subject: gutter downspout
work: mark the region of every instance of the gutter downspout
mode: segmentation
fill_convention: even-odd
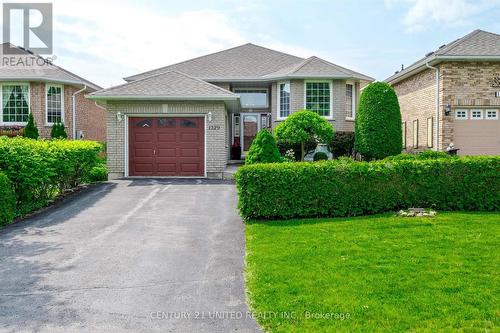
[[[426,67],[430,69],[434,69],[435,70],[436,90],[436,134],[435,138],[436,146],[435,150],[440,152],[439,145],[439,126],[440,122],[439,113],[440,115],[439,108],[440,108],[439,101],[439,92],[440,88],[439,81],[439,68],[431,66],[427,61],[426,63]]]
[[[72,98],[72,121],[73,139],[75,140],[77,139],[76,126],[76,95],[86,90],[87,89],[87,85],[84,85],[83,88],[73,93]]]

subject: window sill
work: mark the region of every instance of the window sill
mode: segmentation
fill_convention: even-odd
[[[355,118],[353,117],[346,117],[345,120],[347,121],[351,121],[351,122],[355,121]]]
[[[0,122],[0,126],[26,126],[27,124],[27,122]]]

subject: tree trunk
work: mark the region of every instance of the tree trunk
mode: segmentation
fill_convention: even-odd
[[[305,146],[304,142],[301,142],[301,161],[304,161],[305,153],[304,151],[305,149],[304,145]]]

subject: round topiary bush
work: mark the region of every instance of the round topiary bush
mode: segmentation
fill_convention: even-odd
[[[11,183],[7,176],[0,172],[0,194],[1,192],[0,199],[0,226],[9,224],[14,218],[15,214],[16,200],[12,188]]]
[[[249,151],[248,155],[245,160],[245,164],[266,163],[271,163],[282,162],[282,158],[279,151],[274,138],[272,134],[266,129],[262,129],[262,130],[258,132],[251,145]]]
[[[388,156],[401,154],[402,142],[401,115],[397,96],[394,90],[389,84],[382,82],[375,82],[364,88],[360,97],[360,101],[358,109],[356,113],[355,128],[355,151],[359,153],[366,159],[382,159]]]
[[[321,142],[328,143],[332,140],[334,131],[332,126],[325,118],[310,110],[302,110],[291,114],[284,122],[283,120],[275,129],[275,133],[278,141],[281,143],[296,145],[294,144],[300,144],[301,150],[300,160],[303,161],[306,153],[306,143],[312,140]]]

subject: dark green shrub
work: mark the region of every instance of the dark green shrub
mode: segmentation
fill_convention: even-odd
[[[0,171],[0,226],[6,225],[10,223],[14,219],[15,215],[15,211],[16,203],[14,192],[13,192],[11,183],[7,176]]]
[[[108,170],[106,166],[107,165],[97,165],[99,166],[95,166],[89,171],[88,176],[85,180],[86,183],[93,183],[98,182],[107,181],[108,174]]]
[[[355,128],[355,151],[361,154],[366,160],[377,159],[382,159],[388,156],[400,154],[402,143],[401,115],[397,96],[394,90],[389,84],[382,82],[375,82],[364,88],[361,94],[359,106],[356,113]]]
[[[333,140],[329,143],[328,148],[333,155],[335,159],[341,156],[353,156],[355,135],[354,132],[335,132],[334,135]]]
[[[85,177],[94,166],[98,165],[98,154],[101,148],[98,143],[90,141],[79,141],[57,140],[50,141],[21,138],[12,138],[0,137],[0,168],[9,178],[16,196],[17,215],[22,215],[45,205],[56,196],[68,189],[77,186],[83,182]]]
[[[244,218],[281,219],[324,216],[351,216],[377,213],[411,207],[423,207],[444,210],[477,210],[494,211],[500,209],[500,157],[465,157],[457,158],[363,162],[340,160],[321,163],[290,163],[243,166],[236,172],[236,180],[239,197],[239,211]]]
[[[39,133],[34,120],[32,113],[30,113],[28,118],[28,122],[25,128],[24,127],[23,137],[28,138],[34,139],[38,139],[39,137]]]
[[[245,160],[245,164],[266,163],[274,163],[281,162],[282,158],[278,149],[274,138],[270,132],[266,129],[263,129],[258,132],[251,145],[249,151],[248,155]]]
[[[313,161],[329,160],[328,159],[328,155],[326,153],[322,152],[316,152],[313,157]]]
[[[302,110],[291,114],[284,122],[283,120],[275,129],[275,134],[278,141],[289,144],[299,144],[301,148],[301,156],[300,160],[303,161],[306,151],[305,146],[307,142],[314,140],[327,143],[331,141],[333,136],[333,126],[323,117],[312,111]]]
[[[57,123],[53,125],[51,131],[51,138],[54,139],[67,139],[67,134],[65,130],[64,124],[60,123]]]

